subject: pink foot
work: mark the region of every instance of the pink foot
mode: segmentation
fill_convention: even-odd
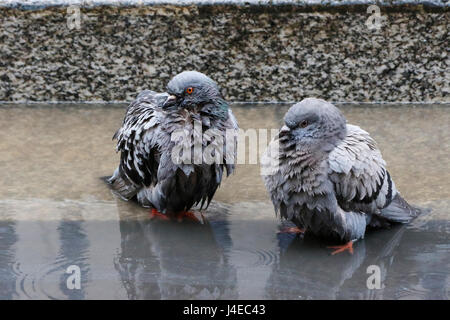
[[[330,254],[334,255],[348,250],[350,254],[353,254],[353,241],[349,241],[349,242],[343,245],[331,246],[326,247],[329,248],[336,249],[338,249],[334,251]]]
[[[165,221],[169,220],[169,216],[168,218],[165,214],[159,212],[157,209],[153,208],[152,207],[150,214],[152,220],[155,219],[163,221]]]
[[[181,212],[177,214],[176,215],[177,221],[180,222],[185,219],[192,220],[192,221],[202,223],[199,219],[193,212],[189,211],[184,211],[186,212]]]

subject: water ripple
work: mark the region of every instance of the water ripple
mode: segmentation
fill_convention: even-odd
[[[278,263],[278,253],[274,252],[270,250],[260,249],[249,249],[237,248],[231,250],[229,254],[232,263],[234,267],[241,268],[254,267],[265,266],[269,266]]]

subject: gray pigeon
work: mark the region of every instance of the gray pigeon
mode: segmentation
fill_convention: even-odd
[[[320,99],[307,98],[291,107],[284,118],[285,124],[271,143],[262,157],[261,162],[264,171],[263,180],[276,210],[282,217],[295,223],[298,232],[310,233],[316,236],[340,240],[347,245],[333,247],[338,249],[334,253],[346,250],[352,251],[352,243],[364,237],[366,227],[385,227],[395,223],[407,223],[419,214],[419,210],[412,207],[400,196],[390,175],[385,167],[385,163],[374,141],[367,132],[354,125],[346,124],[346,120],[342,113],[332,104]]]
[[[113,191],[125,200],[136,199],[142,206],[154,208],[153,212],[162,218],[168,215],[186,212],[195,205],[208,206],[222,180],[224,169],[228,175],[234,172],[236,155],[236,138],[233,138],[233,147],[221,149],[226,146],[226,131],[238,132],[238,124],[231,110],[221,94],[218,85],[204,74],[193,71],[186,71],[175,76],[167,85],[167,93],[158,93],[146,90],[139,94],[136,100],[128,106],[122,127],[112,137],[118,140],[117,151],[121,153],[120,164],[108,181]],[[209,146],[214,161],[203,161],[203,153]],[[221,137],[223,144],[219,143]]]

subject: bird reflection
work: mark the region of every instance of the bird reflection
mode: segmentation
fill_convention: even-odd
[[[274,265],[272,273],[268,282],[267,291],[268,298],[273,299],[377,299],[383,298],[385,280],[393,263],[398,248],[407,226],[400,226],[387,230],[378,230],[375,236],[369,232],[364,240],[355,245],[353,255],[343,254],[332,256],[325,247],[330,243],[322,243],[316,238],[304,238],[294,237],[288,233],[279,233],[278,237],[280,249],[280,256],[279,263]],[[380,271],[380,287],[369,289],[367,285],[368,278],[373,274],[367,272],[369,265],[375,265]],[[286,224],[281,227],[286,229]]]
[[[15,258],[15,246],[17,242],[18,238],[16,231],[16,223],[12,221],[2,220],[0,223],[0,276],[1,274],[0,283],[0,299],[5,300],[13,299],[16,295],[16,281],[17,275],[14,270]]]
[[[214,204],[209,208],[203,224],[186,221],[181,222],[173,221],[156,221],[148,219],[147,214],[143,215],[143,210],[129,203],[118,203],[120,219],[121,247],[115,261],[115,267],[118,272],[129,299],[232,299],[237,297],[236,286],[236,272],[229,264],[226,252],[230,249],[232,242],[229,234],[228,223],[224,218],[224,208],[214,208]]]
[[[353,256],[347,253],[331,256],[331,250],[326,248],[330,243],[307,237],[301,239],[282,232],[275,239],[276,223],[272,220],[248,220],[242,217],[247,209],[255,210],[255,206],[247,207],[240,205],[239,217],[231,208],[213,203],[205,215],[206,220],[204,225],[186,221],[180,222],[150,221],[148,210],[118,201],[121,245],[115,260],[115,266],[129,299],[236,299],[240,297],[278,299],[338,299],[447,298],[449,273],[441,267],[448,265],[448,238],[449,222],[432,220],[423,225],[417,224],[404,225],[367,233],[365,239],[355,244]],[[278,240],[278,250],[268,250],[276,256],[264,265],[254,265],[254,252],[248,248],[268,248]],[[380,280],[378,289],[375,281],[368,281],[373,274],[367,269],[373,265],[379,270]],[[251,224],[255,233],[248,231]],[[370,288],[368,282],[375,286]]]
[[[62,270],[66,270],[71,265],[77,265],[80,269],[80,274],[82,275],[80,288],[76,290],[69,289],[67,286],[68,273],[61,274],[59,287],[62,293],[69,299],[79,300],[86,298],[85,287],[86,289],[89,276],[90,267],[87,261],[90,244],[85,231],[85,227],[83,221],[69,221],[63,220],[59,222],[58,230],[60,241],[60,248],[57,260],[61,265]]]

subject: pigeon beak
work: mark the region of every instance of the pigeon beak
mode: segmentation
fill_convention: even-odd
[[[283,137],[288,136],[291,130],[285,125],[280,129],[280,130],[279,134],[278,134],[280,138]]]
[[[290,132],[289,126],[288,128],[285,124],[280,130],[280,133],[283,134]]]
[[[170,95],[170,97],[169,95],[163,105],[163,108],[166,108],[172,106],[176,103],[177,99],[178,98],[174,95]]]

